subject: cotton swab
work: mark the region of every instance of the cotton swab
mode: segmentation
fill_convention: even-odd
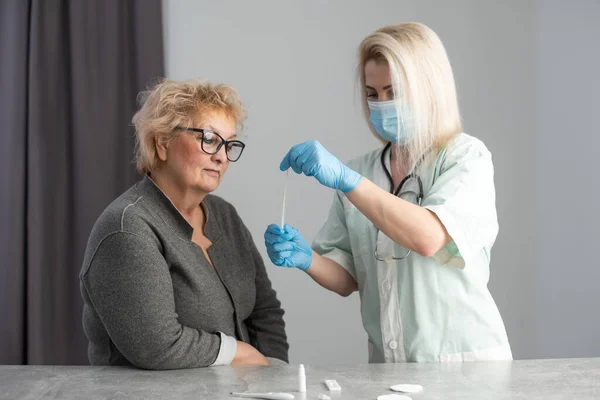
[[[271,400],[294,400],[294,395],[287,393],[279,392],[257,393],[238,393],[232,392],[231,395],[234,396],[248,398],[257,398]]]
[[[285,218],[286,204],[287,186],[288,180],[289,170],[290,169],[286,170],[286,176],[285,181],[283,198],[282,207],[281,223],[281,227],[282,231],[284,228]]]

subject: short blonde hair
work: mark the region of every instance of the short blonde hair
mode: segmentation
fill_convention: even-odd
[[[164,79],[149,90],[141,92],[138,98],[142,107],[134,116],[132,121],[135,127],[136,135],[135,157],[137,169],[140,174],[145,174],[151,171],[156,167],[158,160],[156,148],[156,143],[168,143],[178,136],[177,126],[191,126],[192,120],[200,113],[216,111],[221,111],[234,120],[238,129],[242,129],[246,114],[239,95],[235,89],[228,85],[220,84],[216,85],[198,80],[175,81]]]
[[[369,119],[369,111],[365,88],[365,65],[370,61],[385,62],[389,65],[399,121],[399,126],[404,126],[410,130],[409,135],[414,139],[406,144],[408,168],[413,168],[421,157],[431,149],[436,150],[427,154],[434,155],[453,137],[462,131],[462,126],[453,74],[446,51],[439,37],[428,27],[419,23],[402,23],[381,28],[364,39],[359,47],[359,64],[357,73],[361,87],[363,110],[371,130],[376,133]]]

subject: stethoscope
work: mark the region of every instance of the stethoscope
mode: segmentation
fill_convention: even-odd
[[[415,204],[421,206],[424,195],[422,179],[414,172],[429,152],[425,153],[417,163],[412,172],[402,179],[396,190],[394,190],[393,179],[390,172],[389,172],[385,163],[385,158],[392,144],[388,142],[381,154],[380,161],[383,169],[390,183],[390,193],[396,196],[403,194],[402,190],[405,184],[411,179],[415,179],[418,185],[419,190]],[[374,256],[379,261],[384,261],[388,262],[392,260],[402,260],[410,256],[411,250],[407,248],[407,251],[403,256],[399,257],[393,256],[381,257],[378,252],[378,242],[377,238],[379,234],[379,230],[377,228]]]

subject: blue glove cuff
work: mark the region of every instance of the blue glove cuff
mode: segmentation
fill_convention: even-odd
[[[312,264],[312,259],[313,251],[310,247],[307,249],[302,249],[302,253],[303,251],[307,256],[307,258],[301,264],[297,265],[297,268],[301,269],[303,271],[307,271],[310,267]]]
[[[349,192],[356,188],[361,181],[363,176],[358,173],[350,168],[344,165],[343,171],[344,177],[340,180],[340,184],[338,189],[345,193]]]

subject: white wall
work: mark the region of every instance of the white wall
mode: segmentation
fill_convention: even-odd
[[[572,2],[557,0],[537,0],[536,54],[537,68],[537,162],[536,167],[537,219],[536,230],[538,258],[536,273],[536,281],[537,353],[549,357],[571,357],[600,356],[600,253],[598,249],[600,241],[600,215],[597,210],[600,199],[600,182],[597,164],[600,147],[600,127],[598,120],[600,109],[600,0],[583,0]]]
[[[167,77],[178,79],[197,77],[232,84],[241,94],[248,110],[246,151],[240,162],[232,165],[217,193],[233,203],[250,229],[268,267],[268,271],[286,311],[291,363],[343,364],[366,362],[366,336],[361,325],[358,294],[344,299],[322,289],[300,271],[280,269],[269,263],[261,237],[267,224],[279,222],[284,176],[278,169],[278,163],[292,144],[316,138],[342,160],[350,159],[378,146],[361,117],[355,86],[356,49],[361,39],[380,26],[407,21],[421,21],[435,30],[443,40],[453,63],[466,130],[486,143],[494,155],[500,233],[492,254],[492,274],[490,287],[502,313],[516,358],[553,356],[546,346],[567,335],[575,341],[567,326],[547,337],[556,316],[547,303],[554,287],[570,281],[570,295],[577,294],[578,281],[585,280],[586,268],[600,263],[593,259],[577,268],[579,275],[565,274],[565,258],[575,252],[576,246],[563,246],[567,253],[551,259],[541,271],[539,250],[555,249],[558,241],[535,240],[556,231],[556,225],[539,212],[538,197],[544,196],[547,209],[558,204],[546,199],[548,192],[557,190],[553,185],[541,189],[534,183],[543,181],[545,172],[539,168],[555,161],[552,150],[560,149],[565,143],[549,142],[550,149],[539,145],[535,127],[545,121],[560,135],[553,124],[556,103],[543,104],[543,110],[536,109],[536,95],[551,95],[556,67],[546,68],[536,81],[536,69],[551,53],[535,54],[538,42],[551,43],[550,36],[535,36],[536,16],[550,22],[549,17],[539,11],[546,2],[457,0],[451,2],[427,0],[393,1],[301,1],[281,0],[257,1],[224,1],[164,0]],[[309,242],[324,221],[333,193],[305,177],[289,176],[287,220],[301,230]],[[571,305],[580,305],[599,296],[589,293],[574,302],[571,297],[561,302],[561,311],[567,311]],[[579,350],[600,356],[600,346],[589,340]],[[565,195],[557,201],[578,205],[583,197]],[[600,336],[600,324],[586,324],[590,335]],[[586,316],[575,313],[571,316],[571,326],[585,320]],[[546,268],[556,272],[556,280],[544,280]],[[572,98],[567,105],[577,112],[579,101]],[[581,135],[592,120],[581,121]],[[566,239],[577,245],[577,236],[570,235]],[[569,65],[573,74],[584,72]],[[591,162],[587,181],[592,183]],[[547,152],[536,158],[536,151]],[[536,296],[540,281],[543,288]],[[561,16],[558,10],[551,18]]]

